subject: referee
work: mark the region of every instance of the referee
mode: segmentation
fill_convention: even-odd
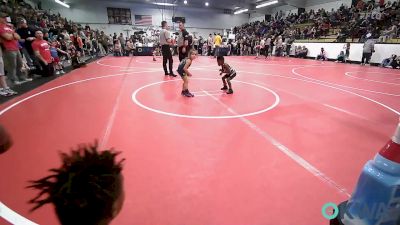
[[[160,32],[160,44],[162,48],[163,62],[163,68],[165,72],[165,76],[170,76],[175,77],[178,76],[173,73],[173,59],[172,54],[170,48],[171,43],[172,45],[172,41],[170,33],[168,30],[169,29],[168,25],[166,21],[161,21],[162,29]],[[167,61],[169,61],[169,70],[170,72],[168,74],[167,65]]]
[[[190,49],[189,42],[189,34],[186,30],[183,22],[180,22],[179,25],[180,32],[179,33],[178,44],[179,60],[181,61],[187,57],[188,57],[188,53]]]

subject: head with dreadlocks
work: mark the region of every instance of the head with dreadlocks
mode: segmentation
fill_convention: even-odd
[[[51,175],[36,181],[32,181],[31,188],[40,190],[40,194],[29,202],[36,205],[31,211],[35,210],[48,203],[54,204],[56,213],[62,225],[107,225],[119,212],[122,207],[124,197],[123,186],[123,178],[121,173],[122,167],[122,161],[116,161],[116,157],[119,153],[109,150],[99,152],[97,149],[97,144],[90,146],[81,146],[76,150],[72,150],[70,154],[61,153],[62,165],[59,169],[51,169]]]

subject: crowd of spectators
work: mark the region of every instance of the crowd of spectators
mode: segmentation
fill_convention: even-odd
[[[59,14],[52,14],[47,11],[34,8],[23,1],[17,1],[3,0],[3,4],[0,5],[0,39],[4,62],[5,71],[0,71],[0,96],[8,96],[18,94],[14,91],[12,91],[5,81],[5,73],[13,85],[19,85],[33,80],[33,78],[64,74],[64,65],[72,65],[72,68],[77,68],[85,65],[85,60],[89,58],[106,55],[109,51],[110,41],[112,46],[112,37],[107,35],[103,31],[93,30],[88,26],[83,26],[66,19]]]
[[[110,48],[113,49],[113,56],[126,56],[135,55],[137,47],[155,47],[155,51],[153,53],[153,61],[157,61],[156,60],[155,56],[160,54],[158,46],[158,35],[156,34],[156,30],[153,30],[148,33],[143,31],[135,32],[133,35],[125,37],[123,33],[118,34],[114,32],[114,36],[110,35]]]
[[[235,27],[233,31],[238,42],[244,42],[251,43],[261,37],[267,38],[271,38],[273,42],[281,35],[284,40],[289,39],[318,39],[331,34],[335,35],[336,42],[346,42],[346,39],[350,38],[354,41],[364,42],[367,34],[371,34],[382,42],[386,42],[389,39],[400,36],[399,28],[400,18],[400,5],[399,0],[393,2],[389,1],[385,4],[381,5],[372,0],[366,2],[359,0],[359,2],[351,7],[343,5],[336,10],[329,11],[324,9],[312,10],[299,14],[291,13],[285,17],[282,11],[278,12],[272,17],[270,21],[257,21],[252,23],[248,23],[241,26]]]

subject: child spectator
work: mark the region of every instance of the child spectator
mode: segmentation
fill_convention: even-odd
[[[122,51],[120,42],[118,39],[115,41],[114,48],[114,56],[122,56]]]
[[[28,77],[25,80],[25,82],[34,80],[32,78],[28,78],[29,73],[30,69],[30,68],[26,61],[23,60],[22,63],[21,73],[25,76],[23,77]]]
[[[53,41],[51,44],[50,51],[53,58],[54,66],[55,72],[56,70],[56,75],[63,74],[65,73],[63,69],[64,69],[62,63],[60,62],[60,58],[58,54],[58,52],[59,52],[65,55],[68,55],[68,53],[64,51],[59,48],[58,47],[58,43],[57,41]]]
[[[71,58],[72,66],[74,69],[79,68],[86,64],[83,62],[81,62],[80,57],[80,52],[76,50],[76,48],[72,42],[71,42],[68,48],[69,56],[70,54]]]
[[[346,59],[346,57],[344,51],[341,51],[337,58],[337,61],[335,62],[340,62],[345,63]]]

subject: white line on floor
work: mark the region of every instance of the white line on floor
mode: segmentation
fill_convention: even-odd
[[[336,189],[341,193],[346,195],[347,197],[351,196],[346,189],[342,187],[326,175],[320,171],[315,167],[284,145],[268,134],[247,118],[241,117],[240,120],[266,140],[272,144],[283,153],[285,154],[297,163],[318,178],[330,186]],[[206,91],[203,90],[203,92],[213,99],[228,110],[228,111],[234,115],[237,115],[238,113],[215,97],[211,95]]]
[[[273,88],[276,89],[282,92],[295,96],[300,99],[307,101],[310,101],[324,106],[329,108],[349,115],[360,119],[370,121],[369,119],[358,114],[354,113],[351,112],[344,109],[327,104],[324,104],[317,101],[314,101],[313,99],[298,95],[298,94],[285,90],[275,87]],[[261,85],[268,86],[268,85],[263,82],[255,80],[253,80],[254,83],[261,84]]]
[[[101,150],[102,149],[103,149],[107,143],[109,139],[113,125],[114,125],[115,118],[117,110],[118,109],[120,104],[120,100],[122,96],[123,92],[123,88],[125,81],[126,75],[121,82],[121,84],[119,90],[118,97],[117,95],[116,101],[113,107],[112,113],[110,114],[107,125],[106,130],[102,139],[99,146]]]
[[[341,108],[337,107],[327,104],[323,104],[324,106],[335,110],[349,115],[352,116],[353,116],[357,118],[369,121],[370,120],[360,115],[346,110]]]
[[[9,208],[1,202],[0,203],[0,217],[4,218],[5,220],[14,225],[38,225],[38,224],[31,221],[15,212]]]

